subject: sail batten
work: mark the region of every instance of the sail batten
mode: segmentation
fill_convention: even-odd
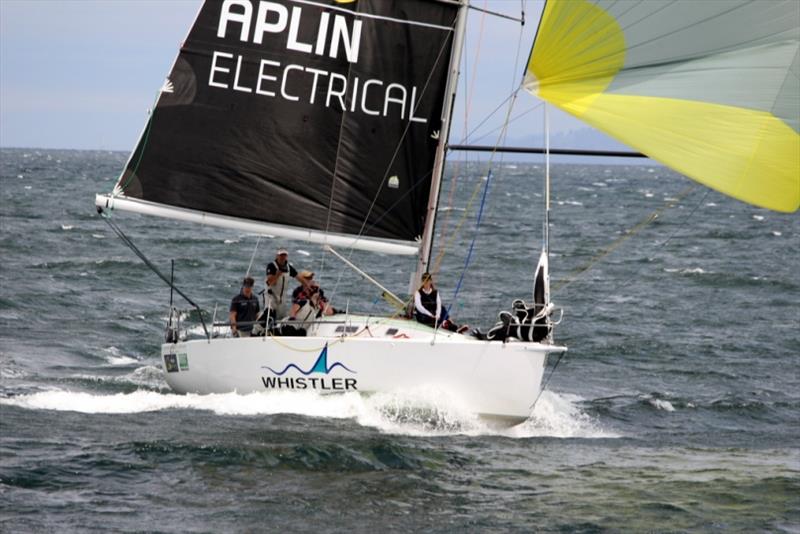
[[[621,3],[610,0],[547,0],[525,77],[526,88],[541,98],[687,176],[732,197],[773,210],[791,212],[800,208],[800,81],[797,76],[800,47],[800,11],[795,0],[769,2],[730,0],[709,2],[652,0],[638,3]]]
[[[346,3],[320,0],[209,0],[204,3],[180,51],[146,127],[115,188],[115,194],[160,205],[311,232],[413,243],[423,232],[441,116],[454,23],[459,4],[429,0],[398,2],[367,0]]]

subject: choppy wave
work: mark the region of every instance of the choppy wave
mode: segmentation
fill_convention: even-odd
[[[470,412],[457,400],[440,391],[431,389],[420,389],[412,392],[396,393],[382,393],[365,396],[355,393],[336,395],[321,395],[311,392],[264,392],[242,395],[235,393],[200,395],[192,394],[182,395],[140,390],[128,393],[100,394],[62,390],[43,391],[31,394],[1,399],[0,404],[35,410],[71,411],[92,414],[130,414],[168,410],[199,410],[210,411],[221,416],[244,416],[290,414],[339,419],[353,419],[361,425],[374,427],[385,433],[422,436],[443,436],[456,434],[477,435],[500,435],[513,438],[548,437],[565,438],[611,438],[619,436],[602,428],[599,423],[580,411],[577,405],[578,397],[545,391],[536,406],[530,419],[519,425],[509,428],[479,418]],[[101,379],[107,381],[131,380],[131,377]],[[146,378],[148,368],[141,368]],[[77,378],[91,379],[85,376]]]
[[[92,384],[110,385],[115,390],[123,389],[127,391],[123,394],[131,394],[138,391],[142,387],[152,392],[167,391],[170,390],[163,378],[163,373],[161,369],[157,367],[148,365],[136,368],[132,372],[122,375],[75,374],[59,379],[60,382],[71,383],[75,383],[81,385]],[[74,411],[84,411],[82,410],[71,410]]]
[[[136,358],[129,356],[123,355],[118,348],[114,346],[110,346],[103,350],[109,354],[105,358],[108,363],[113,366],[123,366],[137,364],[140,362]]]

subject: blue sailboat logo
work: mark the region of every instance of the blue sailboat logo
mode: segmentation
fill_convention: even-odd
[[[307,376],[313,373],[328,374],[335,368],[340,367],[351,373],[356,374],[356,372],[350,369],[340,362],[336,362],[329,366],[328,365],[327,356],[328,348],[327,342],[314,364],[308,371],[305,371],[293,363],[289,363],[282,371],[277,371],[267,366],[262,366],[262,368],[266,368],[276,375],[281,376],[287,372],[290,368],[294,368],[302,374]]]

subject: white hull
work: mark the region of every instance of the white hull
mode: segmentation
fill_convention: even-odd
[[[352,331],[358,328],[358,332],[345,336],[334,333],[337,324],[340,331],[344,328],[341,322],[318,325],[310,330],[309,337],[269,337],[200,339],[162,345],[162,362],[168,384],[178,393],[222,393],[235,391],[241,393],[275,390],[293,390],[321,392],[400,393],[422,386],[433,386],[459,399],[472,412],[481,416],[516,423],[528,418],[533,404],[539,393],[547,354],[566,350],[562,347],[537,343],[479,341],[471,337],[439,331],[434,338],[433,331],[411,321],[399,320],[374,320],[365,328],[368,318],[362,317],[347,323]]]

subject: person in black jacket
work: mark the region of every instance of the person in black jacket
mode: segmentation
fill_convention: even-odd
[[[247,276],[243,281],[240,293],[233,298],[229,310],[229,320],[233,336],[238,337],[250,337],[259,311],[259,304],[258,299],[253,293],[254,278]]]
[[[460,327],[451,321],[449,319],[447,310],[443,306],[437,289],[434,287],[432,275],[427,272],[423,274],[421,279],[422,285],[419,290],[415,293],[414,300],[414,314],[417,321],[432,327],[440,326],[448,330],[461,333],[465,331],[469,328],[465,326]]]

